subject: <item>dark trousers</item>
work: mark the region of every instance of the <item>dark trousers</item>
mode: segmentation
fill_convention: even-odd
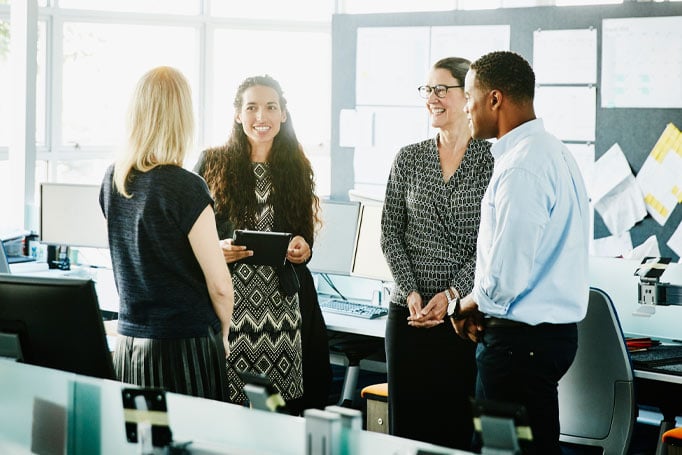
[[[445,323],[430,329],[414,328],[407,325],[408,309],[391,305],[388,317],[386,335],[387,372],[389,395],[389,425],[391,434],[398,436],[464,450],[469,449],[471,445],[473,427],[470,400],[473,396],[475,383],[475,345],[458,337],[450,323]]]
[[[559,415],[557,387],[559,379],[565,374],[573,361],[577,348],[577,324],[541,324],[537,326],[505,327],[491,327],[487,328],[478,346],[476,355],[478,371],[478,378],[476,386],[476,397],[480,399],[523,404],[527,411],[533,436],[533,445],[529,452],[544,455],[561,454],[559,443]]]

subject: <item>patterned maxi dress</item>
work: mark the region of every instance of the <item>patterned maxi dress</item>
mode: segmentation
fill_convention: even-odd
[[[247,398],[242,390],[243,382],[238,375],[239,370],[266,374],[286,401],[303,395],[301,336],[301,318],[298,294],[287,297],[279,291],[279,280],[274,267],[237,263],[231,270],[234,285],[235,303],[230,334],[230,346],[231,352],[227,362],[230,402],[243,403]],[[274,212],[272,205],[268,201],[272,186],[268,163],[253,163],[253,168],[256,179],[256,197],[259,205],[254,226],[256,230],[269,231],[273,230]]]

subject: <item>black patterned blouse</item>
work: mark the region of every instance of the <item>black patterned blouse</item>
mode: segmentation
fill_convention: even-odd
[[[494,161],[490,152],[491,142],[471,139],[459,168],[446,183],[441,170],[436,138],[403,147],[395,158],[387,185],[382,217],[381,246],[395,281],[394,290],[391,294],[391,302],[405,307],[407,295],[415,290],[420,293],[425,304],[437,293],[453,285],[463,297],[471,291],[474,279],[477,235],[480,222],[481,201],[492,174]]]
[[[243,389],[244,382],[238,373],[242,371],[265,374],[286,401],[303,396],[301,329],[302,323],[298,295],[286,296],[280,291],[278,275],[272,266],[247,264],[236,262],[230,266],[233,281],[235,302],[229,338],[231,351],[227,361],[227,370],[229,386],[229,401],[237,404],[246,402],[247,398]],[[273,189],[269,163],[252,163],[256,184],[255,190],[258,206],[254,229],[264,231],[273,231],[274,209],[269,200],[269,195]]]

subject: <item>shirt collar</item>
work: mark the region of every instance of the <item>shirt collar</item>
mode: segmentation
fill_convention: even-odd
[[[506,152],[517,144],[524,137],[535,134],[539,132],[544,132],[544,125],[542,119],[537,118],[521,124],[507,133],[491,146],[491,152],[496,161],[499,158]]]

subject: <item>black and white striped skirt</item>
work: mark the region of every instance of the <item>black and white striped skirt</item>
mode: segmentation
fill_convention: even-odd
[[[123,382],[144,387],[161,388],[171,392],[223,401],[227,400],[227,377],[225,365],[225,353],[221,335],[209,327],[206,337],[171,339],[153,339],[130,337],[119,334],[113,360],[116,377]]]

